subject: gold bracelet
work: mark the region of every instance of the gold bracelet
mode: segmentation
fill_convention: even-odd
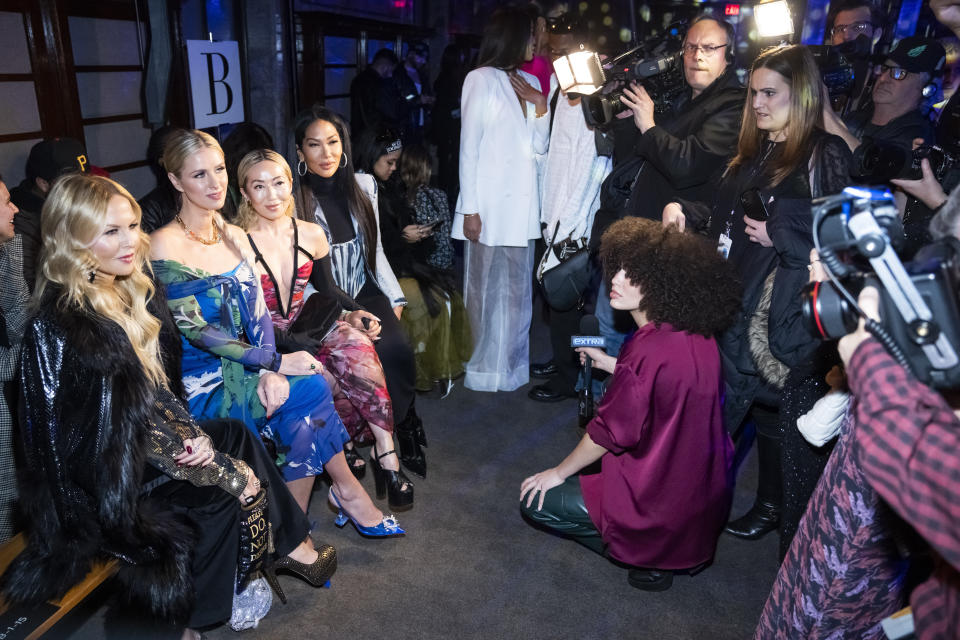
[[[541,118],[545,116],[549,113],[549,110],[543,113],[536,113],[535,111],[535,118]]]

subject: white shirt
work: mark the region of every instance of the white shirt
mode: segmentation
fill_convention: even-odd
[[[522,107],[505,71],[490,67],[482,67],[468,73],[463,86],[459,177],[460,189],[451,235],[456,239],[463,239],[463,214],[479,213],[482,225],[479,241],[488,246],[505,246],[526,247],[529,240],[539,236],[539,191],[536,156],[546,152],[549,128],[549,114],[536,118],[535,105],[526,101]],[[538,79],[528,72],[516,72],[536,89],[540,88]]]
[[[581,104],[572,105],[562,94],[557,97],[541,193],[541,220],[546,226],[543,232],[545,242],[550,243],[554,236],[555,227],[559,224],[556,240],[589,238],[595,212],[599,207],[600,185],[611,170],[611,158],[597,155],[594,132],[586,124]],[[551,80],[551,86],[555,85],[555,75]]]

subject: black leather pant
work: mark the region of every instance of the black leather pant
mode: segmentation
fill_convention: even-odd
[[[558,534],[572,539],[598,554],[604,555],[606,546],[591,519],[585,506],[578,476],[570,476],[560,485],[546,492],[542,509],[538,511],[537,506],[539,499],[539,493],[530,507],[526,507],[526,498],[521,504],[521,513],[534,523],[544,527]]]

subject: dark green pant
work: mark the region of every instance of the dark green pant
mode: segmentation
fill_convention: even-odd
[[[526,498],[521,504],[521,511],[528,519],[561,535],[572,539],[599,554],[603,555],[606,547],[592,521],[585,506],[578,476],[569,476],[563,484],[546,491],[542,509],[538,511],[539,493],[535,498],[531,506],[526,507]]]

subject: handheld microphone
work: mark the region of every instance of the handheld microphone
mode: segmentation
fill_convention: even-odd
[[[580,427],[585,427],[594,416],[594,404],[592,390],[592,359],[585,354],[582,374],[584,384],[578,395],[578,414]],[[575,348],[582,347],[594,347],[605,350],[606,343],[605,338],[598,336],[599,330],[599,322],[595,315],[584,315],[580,321],[580,335],[571,336],[571,347]]]

